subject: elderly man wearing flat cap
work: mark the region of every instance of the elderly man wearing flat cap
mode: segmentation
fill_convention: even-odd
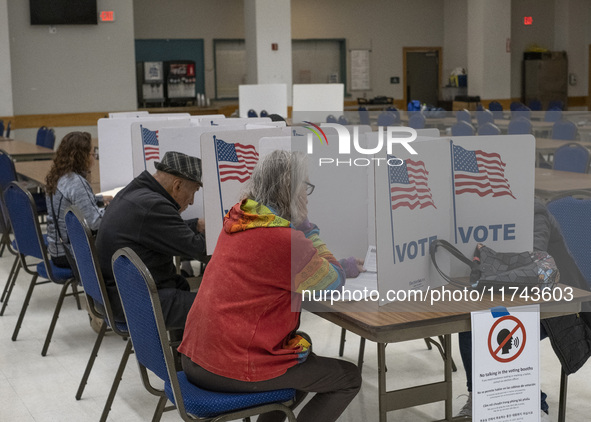
[[[96,240],[96,246],[101,268],[116,320],[125,321],[111,266],[111,258],[116,251],[124,247],[131,247],[147,266],[155,280],[158,289],[166,326],[170,329],[183,329],[187,314],[194,300],[196,293],[191,292],[186,279],[177,273],[173,260],[174,256],[187,256],[195,258],[205,257],[204,221],[200,219],[186,221],[182,219],[180,214],[193,202],[195,193],[202,186],[201,177],[201,159],[177,152],[167,152],[161,162],[155,162],[156,172],[153,176],[147,171],[143,172],[118,193],[106,209]]]

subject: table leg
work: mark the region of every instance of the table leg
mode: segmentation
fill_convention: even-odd
[[[379,409],[379,422],[387,422],[386,394],[387,393],[386,386],[386,375],[385,352],[386,343],[377,343],[378,373],[378,387]]]
[[[445,409],[445,416],[446,420],[451,421],[453,416],[453,403],[452,380],[452,362],[451,339],[451,335],[447,333],[444,337],[445,340],[443,346],[445,351],[444,370],[444,378],[447,388],[446,392]]]

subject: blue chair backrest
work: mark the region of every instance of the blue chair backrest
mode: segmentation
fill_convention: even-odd
[[[260,113],[260,117],[268,117],[268,112],[266,110],[262,110]]]
[[[589,240],[591,237],[591,219],[588,218],[591,213],[591,199],[577,199],[570,196],[550,201],[547,205],[548,210],[556,219],[560,226],[561,231],[568,248],[578,267],[591,287],[591,250],[589,247]]]
[[[0,137],[3,136],[4,136],[4,129],[5,129],[4,125],[4,121],[2,120],[0,120]]]
[[[502,119],[503,117],[503,108],[501,104],[499,102],[495,101],[491,101],[489,104],[489,110],[492,112],[495,119]]]
[[[572,122],[568,120],[561,120],[554,123],[552,130],[551,138],[555,139],[568,140],[575,140],[578,132],[577,126]]]
[[[493,123],[488,122],[478,128],[478,135],[500,135],[501,133],[500,129]]]
[[[377,121],[377,125],[385,127],[390,126],[394,126],[396,120],[395,116],[392,112],[384,111],[378,117]]]
[[[161,338],[166,338],[166,330],[158,325],[156,313],[163,322],[162,312],[156,288],[153,279],[149,288],[146,280],[152,278],[146,267],[132,250],[127,247],[115,253],[112,263],[113,267],[113,272],[123,307],[137,360],[140,364],[156,374],[160,378],[166,382],[170,381],[165,358],[165,352],[172,353],[167,348],[163,348]],[[148,288],[152,289],[156,300],[153,300]],[[164,333],[160,333],[160,329],[164,329]]]
[[[36,136],[36,145],[41,146],[45,146],[45,141],[47,134],[48,130],[49,130],[47,126],[43,126],[38,129]]]
[[[360,106],[358,109],[360,121],[360,124],[365,125],[370,125],[370,121],[369,112],[366,107]]]
[[[541,111],[542,109],[542,105],[541,101],[537,100],[531,100],[528,105],[529,108],[533,111]]]
[[[249,111],[248,109],[247,117],[251,118],[252,117],[258,117],[258,115],[254,109],[250,109]]]
[[[15,168],[14,163],[10,155],[0,149],[0,188],[4,191],[8,186],[12,182],[16,181],[17,177]]]
[[[9,121],[6,127],[6,130],[5,137],[8,138],[10,137],[11,129],[11,121]]]
[[[560,100],[553,100],[549,102],[548,109],[555,108],[557,108],[561,110],[564,110],[564,102]]]
[[[396,107],[392,106],[388,106],[386,109],[386,111],[396,112],[399,110]]]
[[[489,110],[483,110],[481,111],[477,111],[476,114],[477,122],[479,127],[484,124],[487,123],[494,123],[494,117],[493,113]]]
[[[55,132],[53,129],[49,129],[46,134],[45,139],[44,145],[45,147],[53,150],[55,145]]]
[[[99,303],[104,306],[103,295],[99,283],[99,276],[102,277],[101,271],[96,261],[96,254],[90,240],[91,232],[79,212],[69,209],[64,218],[69,239],[80,277],[85,293],[91,297],[94,301]]]
[[[472,119],[471,116],[470,112],[467,110],[458,110],[456,114],[457,121],[464,121],[471,124]]]
[[[510,134],[532,134],[532,125],[530,120],[522,116],[519,116],[509,122],[507,133]]]
[[[549,109],[545,112],[544,121],[549,122],[556,122],[562,119],[562,110],[556,107]]]
[[[338,123],[342,125],[348,125],[349,123],[347,119],[346,120],[345,116],[341,115],[338,119]]]
[[[326,123],[338,123],[337,119],[334,115],[330,114],[331,115],[328,115],[326,119]]]
[[[474,127],[469,123],[465,121],[462,120],[453,125],[451,129],[452,136],[473,136],[475,133]]]
[[[515,101],[510,104],[510,110],[513,111],[514,111],[524,106],[521,102],[520,102]]]
[[[522,105],[516,109],[511,111],[512,119],[514,119],[518,117],[524,117],[528,119],[529,120],[531,120],[531,110],[527,107]]]
[[[8,212],[19,253],[27,256],[31,256],[40,259],[47,259],[41,231],[38,222],[38,218],[33,198],[30,193],[16,182],[11,182],[4,192],[4,198],[6,209]]]
[[[556,170],[575,172],[582,173],[587,173],[589,168],[590,155],[590,151],[582,145],[573,143],[559,147],[554,154],[554,163],[553,168]]]
[[[408,122],[408,126],[414,129],[423,129],[425,126],[425,120],[426,120],[422,113],[418,112],[414,112],[409,118]]]

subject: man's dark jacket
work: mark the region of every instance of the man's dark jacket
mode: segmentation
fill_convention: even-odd
[[[196,220],[189,223],[181,218],[179,212],[180,206],[156,180],[149,172],[145,171],[118,193],[106,209],[96,240],[96,247],[102,272],[116,318],[123,316],[115,284],[111,263],[112,255],[121,248],[129,247],[135,251],[149,269],[159,289],[172,288],[189,291],[189,286],[185,278],[176,273],[173,260],[174,256],[200,257],[205,255],[205,239],[196,229]]]

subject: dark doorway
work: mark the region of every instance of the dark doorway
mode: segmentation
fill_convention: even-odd
[[[404,48],[404,64],[405,86],[404,97],[405,104],[412,100],[418,100],[429,105],[437,106],[439,99],[441,72],[441,48],[435,47],[433,48]]]

